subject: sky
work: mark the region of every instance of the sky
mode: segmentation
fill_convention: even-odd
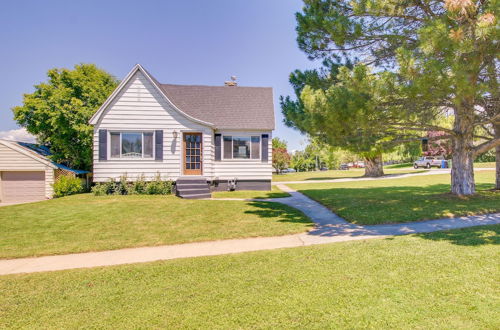
[[[0,133],[18,128],[11,111],[12,106],[21,105],[23,93],[33,93],[34,85],[46,80],[46,73],[51,67],[70,68],[79,63],[93,63],[122,80],[137,62],[142,65],[162,83],[184,84],[221,85],[234,74],[240,86],[265,86],[274,88],[276,127],[273,135],[288,141],[289,150],[304,149],[305,137],[293,129],[285,127],[279,105],[279,96],[294,94],[287,78],[293,70],[317,67],[318,63],[311,62],[297,47],[294,14],[301,10],[302,4],[299,0],[174,0],[155,1],[151,0],[135,1],[122,0],[80,1],[15,1],[2,2],[0,13],[0,71],[2,75],[0,82]]]

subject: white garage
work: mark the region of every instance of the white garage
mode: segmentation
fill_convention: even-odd
[[[52,185],[54,181],[54,171],[58,169],[57,165],[51,162],[43,156],[23,145],[12,141],[0,140],[0,202],[4,202],[8,203],[13,202],[34,201],[47,199],[52,197],[53,192]]]

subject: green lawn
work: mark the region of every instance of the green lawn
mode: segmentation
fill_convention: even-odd
[[[474,168],[496,168],[496,163],[494,162],[487,162],[483,163],[474,163]]]
[[[101,268],[6,276],[0,277],[0,318],[4,328],[107,328],[112,329],[161,328],[222,328],[226,329],[261,328],[303,328],[444,329],[500,329],[500,273],[499,260],[500,226],[489,226],[429,234],[349,242],[221,256],[184,259],[159,262]]]
[[[403,163],[399,164],[395,164],[389,165],[384,166],[384,169],[408,169],[413,168],[413,163]],[[474,168],[495,168],[496,165],[495,162],[488,162],[480,163],[476,162],[475,164],[474,162]]]
[[[246,237],[282,235],[307,231],[312,225],[309,219],[297,210],[277,203],[261,202],[190,200],[181,199],[173,196],[110,196],[98,197],[88,194],[83,194],[34,203],[0,207],[0,258],[10,258],[125,248],[126,247],[149,246]]]
[[[336,170],[320,171],[300,172],[284,174],[274,174],[272,179],[274,182],[295,181],[318,180],[322,180],[342,178],[355,178],[364,176],[365,170],[363,169],[351,169],[349,170]],[[417,173],[424,172],[427,170],[416,170],[412,168],[406,168],[404,169],[384,169],[384,174],[396,174]]]
[[[285,192],[284,192],[277,187],[272,185],[272,191],[250,191],[252,190],[218,192],[213,192],[212,195],[213,198],[234,198],[255,199],[278,198],[288,197],[291,195]]]
[[[494,180],[495,171],[484,171],[475,173],[478,192],[475,196],[460,198],[449,194],[450,188],[450,174],[409,177],[407,178],[369,181],[326,183],[290,184],[291,187],[323,204],[348,221],[359,224],[373,224],[405,222],[454,216],[496,212],[500,212],[500,191],[492,191]]]

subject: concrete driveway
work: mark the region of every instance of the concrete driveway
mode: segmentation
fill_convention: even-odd
[[[29,200],[27,201],[15,201],[1,202],[0,200],[0,207],[4,206],[15,205],[19,204],[32,203],[42,201],[40,200]]]

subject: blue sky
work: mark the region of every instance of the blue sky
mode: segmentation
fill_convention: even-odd
[[[296,68],[310,68],[316,66],[297,48],[294,13],[301,9],[302,3],[297,0],[230,0],[124,1],[27,1],[17,0],[2,3],[0,14],[0,42],[2,50],[0,54],[0,70],[2,77],[0,84],[0,132],[18,127],[12,118],[11,107],[21,103],[23,93],[32,93],[34,84],[46,80],[46,70],[55,67],[72,67],[78,63],[94,63],[121,79],[136,63],[140,63],[162,83],[220,85],[232,75],[236,75],[241,86],[269,86],[274,88],[276,121],[277,127],[274,135],[286,139],[290,150],[303,148],[304,137],[283,125],[278,100],[279,95],[287,95],[293,93],[288,81],[288,74]]]

